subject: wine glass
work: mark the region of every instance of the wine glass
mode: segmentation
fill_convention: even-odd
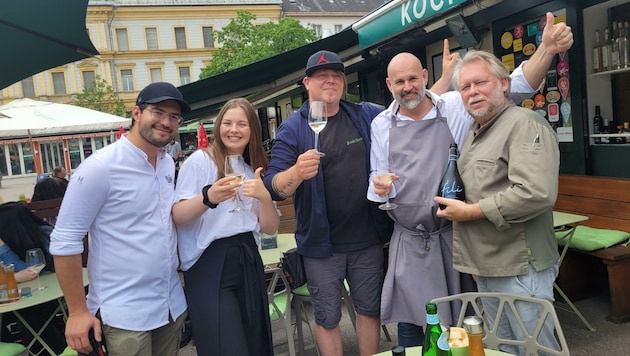
[[[382,162],[377,165],[377,172],[375,176],[377,180],[390,185],[390,187],[392,183],[395,175],[395,173],[389,171],[389,167]],[[397,208],[397,204],[389,202],[389,195],[388,195],[386,203],[379,205],[379,209],[384,210],[392,210]]]
[[[231,184],[237,186],[242,186],[245,176],[245,163],[243,157],[240,155],[228,155],[225,159],[225,173],[226,177],[234,177],[234,178]],[[233,199],[236,203],[236,207],[228,212],[240,212],[245,211],[244,206],[242,201],[239,190],[236,195]]]
[[[326,104],[321,101],[310,101],[310,105],[308,119],[308,124],[315,134],[314,147],[315,153],[322,157],[326,155],[318,150],[318,141],[319,133],[325,128],[327,121],[327,117]]]
[[[46,262],[43,251],[39,248],[36,248],[27,250],[26,255],[26,264],[28,268],[37,274],[38,286],[35,290],[40,291],[47,288],[46,286],[41,286],[41,283],[39,277],[41,270],[46,266]]]

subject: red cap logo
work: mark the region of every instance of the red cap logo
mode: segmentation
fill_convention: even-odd
[[[329,63],[329,59],[328,61],[325,57],[325,52],[322,52],[319,59],[318,58],[317,65],[319,65],[323,63]]]

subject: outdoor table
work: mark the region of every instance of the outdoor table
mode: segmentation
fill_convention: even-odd
[[[44,273],[40,275],[41,285],[48,287],[40,291],[35,290],[38,285],[37,279],[32,280],[27,282],[19,283],[18,287],[20,290],[25,287],[31,287],[32,297],[21,297],[19,301],[14,303],[0,305],[0,326],[2,321],[2,316],[6,313],[12,312],[16,317],[26,328],[32,334],[33,340],[26,346],[29,350],[37,340],[51,355],[56,355],[48,344],[41,338],[41,334],[51,322],[58,312],[62,312],[67,320],[67,310],[63,298],[63,294],[55,273]],[[40,330],[34,330],[32,326],[20,315],[20,310],[46,303],[57,299],[58,306],[52,314],[48,318]],[[88,278],[87,269],[83,267],[83,285],[88,286]]]
[[[408,356],[421,356],[422,354],[422,347],[420,346],[416,346],[414,347],[409,347],[405,348],[405,355]],[[484,349],[485,353],[486,356],[496,356],[511,355],[511,354],[500,351],[488,349]],[[378,353],[373,355],[374,356],[391,356],[393,352],[389,351],[385,351],[385,352]]]
[[[283,252],[296,247],[296,243],[294,234],[277,234],[277,247],[275,248],[262,250],[259,246],[259,250],[263,263],[267,267],[273,267],[277,266],[280,262],[280,258]]]

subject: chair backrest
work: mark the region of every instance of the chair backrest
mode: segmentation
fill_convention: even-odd
[[[434,299],[433,302],[437,303],[439,313],[441,303],[460,301],[461,307],[457,320],[457,326],[462,327],[464,318],[472,312],[476,315],[482,317],[484,321],[484,336],[483,340],[486,348],[495,350],[499,350],[499,345],[514,345],[524,347],[526,351],[524,355],[540,355],[539,350],[551,355],[566,356],[570,355],[566,341],[554,308],[551,302],[543,299],[510,294],[502,293],[494,293],[470,292]],[[536,303],[542,307],[542,312],[534,331],[530,333],[523,322],[523,316],[519,314],[515,304],[522,302]],[[502,316],[514,317],[524,336],[524,340],[510,340],[500,338],[497,334],[497,327]],[[553,323],[557,338],[560,345],[560,351],[554,350],[539,343],[538,339],[544,324],[548,317]],[[494,298],[499,301],[497,314],[490,324],[487,316],[483,311],[481,298]]]
[[[56,198],[58,199],[53,199],[38,201],[33,201],[27,204],[27,207],[37,216],[41,218],[48,218],[57,217],[62,202],[62,198]]]

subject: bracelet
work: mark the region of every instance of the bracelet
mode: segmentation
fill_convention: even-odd
[[[68,318],[79,315],[86,313],[89,313],[89,310],[87,310],[77,313],[73,314],[69,314]]]

